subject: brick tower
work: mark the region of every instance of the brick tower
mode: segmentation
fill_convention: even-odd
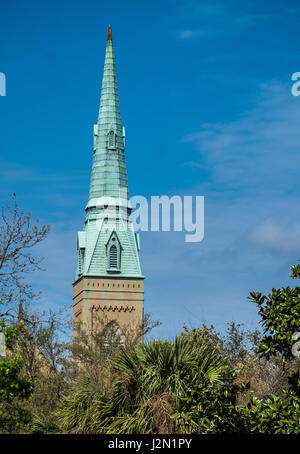
[[[139,259],[139,236],[134,233],[132,223],[130,219],[131,208],[129,200],[124,148],[125,142],[125,130],[121,123],[111,30],[109,25],[104,67],[98,123],[94,127],[94,152],[89,197],[86,207],[86,217],[83,231],[78,232],[77,246],[78,252],[78,263],[76,277],[73,287],[73,307],[74,335],[76,335],[76,326],[79,321],[89,329],[95,329],[95,320],[101,318],[107,326],[112,324],[121,333],[125,327],[133,328],[143,321],[144,288]]]

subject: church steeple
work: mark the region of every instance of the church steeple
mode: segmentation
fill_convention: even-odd
[[[121,122],[111,27],[109,26],[107,39],[98,122],[94,127],[94,146],[92,170],[88,202],[86,208],[86,218],[83,231],[78,232],[77,248],[78,252],[78,263],[76,277],[73,287],[74,315],[74,323],[82,322],[92,327],[98,313],[109,321],[116,322],[121,328],[125,324],[141,325],[143,317],[143,308],[144,290],[139,258],[139,240],[133,229],[130,217],[131,209],[129,200],[125,156],[124,129]]]
[[[140,242],[134,233],[130,217],[131,209],[129,201],[125,157],[123,128],[121,122],[113,48],[111,27],[109,27],[106,48],[98,122],[94,127],[94,149],[92,170],[88,203],[86,207],[86,218],[84,230],[78,233],[78,266],[76,279],[85,276],[108,276],[115,275],[142,278],[138,251]],[[111,251],[117,252],[116,260],[110,260],[109,255]],[[112,267],[108,264],[116,262],[117,266]],[[116,248],[112,248],[111,241],[115,242]]]

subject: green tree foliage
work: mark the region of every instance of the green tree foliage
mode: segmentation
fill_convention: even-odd
[[[110,362],[110,378],[105,389],[99,389],[96,383],[88,379],[76,384],[72,393],[64,399],[61,408],[58,412],[58,417],[63,430],[87,433],[173,433],[176,429],[176,420],[173,416],[176,410],[180,408],[182,400],[186,398],[195,384],[200,383],[207,386],[215,385],[222,382],[222,360],[218,351],[203,342],[196,344],[186,337],[180,336],[173,341],[154,341],[140,345],[134,348],[122,347]]]
[[[29,414],[17,403],[24,399],[28,399],[33,389],[33,382],[29,377],[22,374],[22,365],[23,361],[21,356],[19,353],[13,354],[13,346],[17,339],[19,331],[16,326],[8,326],[1,320],[0,325],[1,329],[5,336],[6,346],[5,357],[0,358],[0,427],[2,431],[18,430],[21,426],[28,422],[30,418]]]
[[[244,432],[249,433],[278,434],[300,434],[300,400],[294,393],[288,392],[284,399],[274,394],[264,401],[254,398],[251,400],[245,408],[240,408],[239,413]]]
[[[222,371],[220,383],[207,385],[203,383],[196,383],[189,391],[184,399],[182,399],[179,410],[175,412],[174,416],[178,433],[199,433],[203,434],[216,433],[234,433],[243,432],[243,422],[240,416],[237,402],[238,396],[249,389],[249,383],[239,384],[235,383],[236,376],[233,372]]]
[[[299,419],[299,408],[297,396],[290,392],[282,396],[268,395],[256,388],[250,389],[249,377],[258,369],[260,374],[274,374],[274,364],[265,359],[259,359],[256,353],[256,347],[258,343],[258,332],[244,332],[239,324],[229,323],[226,335],[222,339],[213,327],[194,328],[189,330],[185,326],[183,332],[173,341],[154,341],[134,348],[130,345],[118,348],[106,364],[97,380],[90,374],[83,374],[73,384],[71,393],[65,396],[57,413],[58,424],[63,432],[77,433],[206,433],[298,433]],[[240,399],[244,394],[248,395],[244,404]],[[255,397],[256,393],[263,396],[262,400]]]
[[[254,292],[250,293],[250,300],[257,304],[262,324],[264,328],[264,336],[261,341],[259,347],[259,352],[260,356],[268,359],[276,355],[280,355],[284,363],[288,362],[286,369],[289,376],[289,383],[292,391],[300,398],[300,358],[295,358],[293,348],[295,341],[295,334],[300,333],[300,287],[297,286],[293,288],[287,286],[280,289],[273,288],[271,293],[266,296],[258,292]],[[300,265],[291,266],[291,276],[294,280],[300,276]]]
[[[250,292],[250,300],[257,304],[261,318],[261,322],[264,328],[264,336],[261,340],[258,351],[261,357],[269,360],[273,357],[279,356],[285,365],[285,370],[289,383],[282,396],[271,395],[268,399],[261,401],[254,398],[249,403],[241,412],[243,418],[248,431],[256,433],[276,433],[280,434],[289,433],[300,433],[300,363],[299,358],[295,358],[293,352],[294,334],[300,331],[300,287],[291,288],[287,286],[280,289],[273,288],[271,293],[266,295],[256,292]],[[295,279],[300,276],[300,265],[291,266],[291,277]]]
[[[263,295],[258,292],[251,292],[249,299],[258,305],[258,313],[261,318],[261,322],[264,328],[264,337],[261,342],[259,348],[260,355],[269,358],[273,355],[280,353],[284,361],[288,359],[293,359],[292,350],[294,341],[293,334],[298,331],[300,332],[300,287],[291,288],[289,286],[279,289],[273,288],[271,293],[267,295]],[[300,265],[290,267],[292,271],[291,278],[296,279],[300,274]]]
[[[19,317],[22,313],[23,304],[29,305],[37,295],[30,284],[26,280],[27,275],[40,268],[41,260],[32,253],[32,249],[45,238],[49,230],[49,226],[39,226],[38,221],[32,222],[30,213],[26,214],[18,207],[16,197],[14,193],[12,206],[2,206],[0,212],[0,326],[5,335],[6,348],[4,357],[0,358],[0,414],[1,432],[17,431],[30,421],[31,415],[25,404],[33,393],[33,375],[27,370],[26,357],[29,350],[20,348],[23,337],[23,329],[18,318],[17,327],[11,322],[16,320],[16,309],[19,305]]]
[[[31,377],[34,383],[34,388],[29,398],[23,404],[23,408],[31,414],[31,422],[26,426],[26,431],[32,433],[54,433],[58,431],[54,413],[59,401],[69,390],[69,385],[72,375],[72,362],[70,352],[70,345],[62,339],[67,336],[67,332],[69,323],[65,307],[56,312],[51,311],[40,313],[36,312],[32,313],[26,312],[20,324],[20,332],[16,348],[23,358],[23,373]]]

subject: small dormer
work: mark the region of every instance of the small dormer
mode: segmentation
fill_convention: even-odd
[[[116,135],[114,130],[112,129],[110,129],[109,133],[107,135],[107,149],[115,150],[116,148]]]
[[[116,232],[112,232],[112,233],[106,245],[107,259],[107,271],[110,272],[115,272],[117,273],[121,271],[121,250],[122,248],[117,235]]]

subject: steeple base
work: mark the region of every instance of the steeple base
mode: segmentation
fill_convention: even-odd
[[[87,333],[104,329],[112,323],[120,328],[120,331],[125,338],[128,336],[138,336],[142,326],[143,321],[144,301],[144,279],[135,277],[131,278],[126,278],[118,276],[104,277],[83,276],[73,283],[73,309],[74,339],[79,329],[87,329]]]

